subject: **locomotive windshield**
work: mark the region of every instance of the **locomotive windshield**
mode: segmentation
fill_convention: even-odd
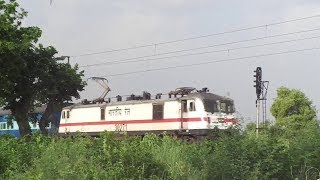
[[[204,106],[206,112],[210,112],[212,113],[219,112],[218,105],[216,101],[212,100],[205,100],[207,99],[203,100]]]
[[[204,104],[205,111],[208,112],[214,113],[218,112],[227,113],[234,113],[234,107],[233,102],[229,100],[218,101],[210,100],[205,100],[207,99],[203,100]]]
[[[220,111],[224,113],[234,113],[235,109],[234,111],[234,106],[232,101],[226,100],[222,101],[220,101]]]

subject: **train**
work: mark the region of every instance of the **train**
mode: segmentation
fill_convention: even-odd
[[[208,88],[203,88],[200,90],[188,87],[182,87],[168,93],[167,98],[163,98],[164,94],[159,93],[152,99],[150,93],[144,92],[142,96],[131,95],[124,100],[123,97],[118,95],[113,103],[110,99],[99,103],[84,101],[80,103],[62,108],[59,130],[59,134],[64,135],[71,135],[80,132],[88,134],[92,136],[98,136],[101,132],[106,131],[118,133],[124,133],[130,135],[143,135],[147,133],[162,134],[169,134],[199,136],[205,136],[209,134],[211,130],[216,129],[224,130],[236,126],[239,122],[235,114],[235,110],[234,101],[230,98],[217,95],[209,92]]]
[[[182,87],[171,91],[167,94],[158,93],[152,98],[150,93],[144,92],[142,95],[116,96],[113,102],[110,97],[106,100],[90,101],[84,100],[81,102],[64,107],[61,112],[55,112],[53,115],[54,119],[54,123],[49,125],[48,129],[50,134],[57,134],[63,136],[71,136],[80,132],[93,136],[99,136],[102,132],[107,131],[121,134],[136,135],[145,135],[146,133],[163,134],[172,134],[182,136],[207,136],[213,130],[223,130],[237,126],[239,121],[235,113],[234,101],[230,98],[211,93],[206,87],[199,90],[189,87]],[[0,134],[10,134],[18,137],[20,136],[17,124],[13,119],[12,123],[7,123],[7,118],[10,117],[10,111],[0,110]],[[32,112],[39,121],[45,109],[45,105],[36,109]],[[38,123],[29,122],[33,133],[39,131]]]
[[[20,134],[18,125],[14,118],[11,114],[10,110],[5,110],[1,109],[0,112],[0,135],[4,135],[4,134],[13,136],[18,137],[22,136]],[[46,105],[44,105],[40,107],[36,107],[32,112],[29,113],[30,120],[29,118],[29,126],[31,127],[31,131],[34,133],[40,132],[39,124],[38,123],[41,119],[42,115],[46,108]],[[48,133],[54,135],[58,133],[58,129],[60,121],[60,112],[54,112],[52,115],[53,120],[52,121],[46,128],[48,131]]]

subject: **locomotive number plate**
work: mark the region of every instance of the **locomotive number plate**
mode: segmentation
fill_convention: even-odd
[[[115,131],[127,131],[127,124],[115,124]]]

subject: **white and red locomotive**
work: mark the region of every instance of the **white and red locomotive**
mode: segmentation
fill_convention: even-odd
[[[158,134],[167,133],[197,135],[205,136],[212,129],[226,129],[232,127],[238,123],[235,114],[234,104],[232,99],[214,94],[208,92],[206,88],[202,90],[193,92],[195,88],[180,88],[169,93],[169,99],[161,99],[161,94],[158,94],[155,99],[150,99],[151,95],[147,93],[143,96],[137,97],[133,95],[123,102],[120,96],[117,97],[117,102],[89,103],[85,103],[77,104],[63,108],[61,115],[59,130],[59,134],[70,134],[78,132],[83,132],[93,136],[98,135],[103,131],[120,132],[125,132],[130,135],[142,135],[146,133],[154,133]]]

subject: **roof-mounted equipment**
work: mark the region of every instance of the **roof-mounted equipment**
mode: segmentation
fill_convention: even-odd
[[[205,92],[209,92],[209,89],[206,87],[202,88],[201,90],[197,90],[197,92],[201,93]]]
[[[105,98],[109,91],[110,92],[111,90],[107,83],[108,83],[108,80],[106,78],[98,77],[91,77],[87,79],[91,79],[95,81],[103,88],[104,88],[104,90],[100,97],[93,100],[93,103],[100,103],[105,102]]]
[[[191,93],[196,90],[195,88],[191,87],[181,87],[179,88],[175,89],[177,90],[171,91],[169,93],[169,97],[170,99],[173,94],[175,98],[176,97],[178,96],[176,95],[180,95],[183,96],[188,94]]]

